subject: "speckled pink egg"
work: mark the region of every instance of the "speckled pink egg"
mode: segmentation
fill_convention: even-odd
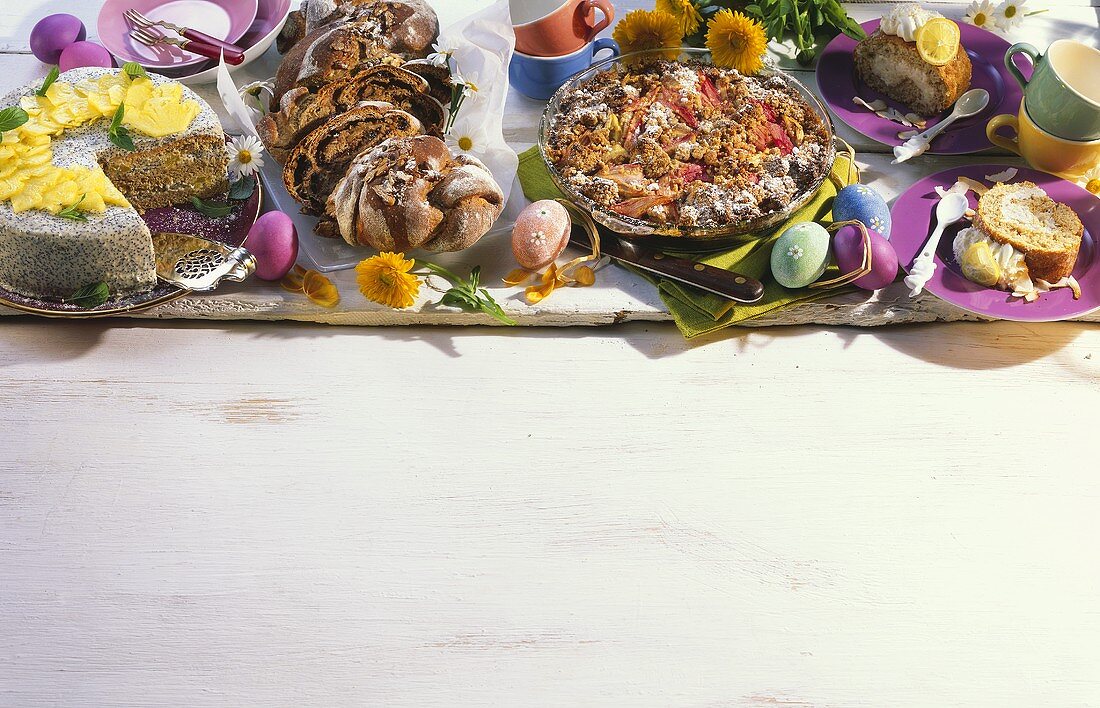
[[[852,283],[863,289],[871,291],[878,290],[892,283],[897,275],[899,263],[896,251],[889,241],[875,231],[868,230],[871,241],[872,257],[871,272]],[[863,254],[863,244],[862,235],[857,226],[849,225],[839,229],[834,236],[833,249],[836,261],[842,273],[853,272],[862,264]]]
[[[519,214],[514,226],[512,238],[512,250],[517,263],[528,270],[536,270],[548,265],[560,255],[568,243],[571,227],[571,219],[565,207],[554,200],[542,200],[530,204]]]
[[[57,64],[64,49],[75,42],[83,42],[86,37],[86,28],[80,19],[73,15],[65,13],[60,13],[47,16],[36,23],[31,32],[29,42],[32,53],[43,63],[52,64]]]
[[[69,45],[62,51],[58,61],[59,70],[63,72],[74,68],[89,67],[99,67],[110,68],[114,66],[113,57],[105,48],[93,42],[87,41],[79,41]]]
[[[298,252],[298,238],[295,226],[290,216],[280,211],[271,211],[261,215],[250,229],[244,246],[256,257],[256,277],[266,281],[277,281],[284,277],[296,263]]]

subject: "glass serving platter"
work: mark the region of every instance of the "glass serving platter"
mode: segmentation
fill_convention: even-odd
[[[755,239],[761,233],[785,221],[810,201],[829,175],[830,169],[825,169],[806,191],[780,210],[756,218],[714,227],[684,227],[625,216],[595,202],[572,187],[548,157],[547,148],[550,133],[565,98],[600,72],[616,69],[624,63],[647,58],[668,58],[666,50],[651,50],[624,55],[599,62],[570,78],[550,99],[540,122],[538,144],[541,157],[556,185],[569,200],[591,215],[596,222],[621,236],[681,247],[686,250],[703,250]],[[788,74],[772,66],[765,66],[759,74],[769,76],[778,76],[801,96],[820,119],[828,137],[826,163],[831,166],[836,156],[833,126],[828,113],[818,98],[806,87]],[[681,48],[677,61],[712,63],[709,49]]]

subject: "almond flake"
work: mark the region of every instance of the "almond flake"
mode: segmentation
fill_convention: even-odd
[[[905,114],[904,119],[913,125],[924,130],[927,124],[927,120],[913,112]]]
[[[962,176],[958,178],[958,182],[963,184],[980,196],[986,193],[990,188],[978,181]]]
[[[1013,166],[995,174],[985,176],[985,180],[996,183],[1002,183],[1010,181],[1018,174],[1019,170]]]
[[[880,117],[891,121],[900,123],[905,126],[912,127],[912,123],[909,122],[901,112],[894,108],[891,107],[884,110],[877,111],[876,114]]]
[[[874,112],[885,110],[887,108],[887,104],[881,98],[870,103],[858,96],[854,96],[853,100],[856,104],[860,105]]]

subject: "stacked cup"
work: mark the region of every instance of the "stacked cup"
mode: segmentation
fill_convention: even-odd
[[[609,0],[509,0],[516,41],[516,49],[509,67],[509,77],[512,84],[521,94],[539,100],[548,100],[559,87],[575,74],[589,68],[596,60],[596,54],[606,50],[608,58],[618,56],[620,51],[616,42],[608,38],[596,39],[596,35],[611,24],[614,18],[614,8]],[[602,16],[597,21],[597,12]]]
[[[1005,64],[1023,88],[1024,96],[1017,115],[1004,114],[994,117],[987,126],[987,135],[993,144],[1021,155],[1034,167],[1073,180],[1078,180],[1100,164],[1100,77],[1100,50],[1073,40],[1061,39],[1052,43],[1044,54],[1028,43],[1019,43],[1012,46],[1005,55]],[[1029,56],[1034,68],[1030,80],[1025,77],[1013,60],[1019,54]],[[998,134],[999,129],[1006,126],[1015,132],[1015,138],[1009,139]]]

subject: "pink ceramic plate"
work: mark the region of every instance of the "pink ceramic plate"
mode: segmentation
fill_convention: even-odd
[[[1043,189],[1052,199],[1064,203],[1073,209],[1085,226],[1085,232],[1073,273],[1082,288],[1082,297],[1076,301],[1068,288],[1057,289],[1041,295],[1036,301],[1029,303],[1004,291],[984,287],[964,278],[953,254],[953,241],[958,232],[971,224],[966,220],[947,228],[934,258],[937,269],[925,289],[942,299],[963,309],[992,318],[1029,322],[1058,321],[1080,316],[1100,308],[1100,254],[1096,238],[1100,235],[1100,199],[1078,186],[1058,177],[1028,168],[1016,168],[1020,171],[1010,182],[1031,181]],[[916,183],[897,199],[892,209],[893,227],[890,240],[896,249],[900,265],[907,272],[933,229],[934,211],[939,199],[934,187],[950,188],[961,175],[990,185],[985,176],[1001,172],[1010,166],[1003,163],[960,166],[934,174]],[[977,206],[974,194],[969,192],[971,206]]]
[[[208,61],[205,57],[167,45],[149,47],[131,38],[129,34],[132,27],[122,14],[131,7],[152,20],[160,20],[199,31],[231,43],[237,42],[249,30],[257,13],[259,0],[107,0],[101,9],[98,19],[99,40],[121,63],[132,61],[150,68],[177,68]],[[160,30],[166,37],[178,37],[175,33],[168,30]]]
[[[234,43],[243,48],[246,56],[242,64],[235,66],[227,66],[232,73],[263,55],[274,42],[281,30],[291,10],[291,0],[259,0],[257,15],[247,33]],[[218,62],[209,60],[202,63],[176,69],[156,68],[157,72],[181,82],[190,85],[212,82],[216,80]]]

